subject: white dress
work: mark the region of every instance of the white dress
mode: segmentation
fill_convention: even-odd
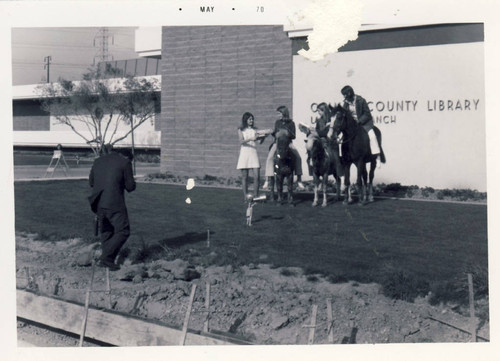
[[[243,169],[260,168],[260,164],[256,148],[256,141],[249,141],[249,142],[242,144],[240,149],[240,153],[237,165],[237,169]],[[255,138],[256,130],[253,128],[246,127],[242,132],[243,138],[245,140]]]

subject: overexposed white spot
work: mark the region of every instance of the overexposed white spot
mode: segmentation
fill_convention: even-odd
[[[191,204],[191,200],[188,196],[188,199],[187,197],[185,201],[187,204]]]
[[[361,0],[312,0],[308,4],[298,15],[309,23],[313,24],[313,30],[308,36],[308,40],[309,50],[302,49],[298,53],[303,56],[312,61],[317,61],[322,59],[327,55],[335,52],[349,41],[357,39],[362,20],[362,15],[363,5]]]
[[[195,182],[193,178],[189,178],[187,182],[186,189],[189,190],[193,189],[195,186]]]

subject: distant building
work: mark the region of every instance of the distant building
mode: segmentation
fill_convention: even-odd
[[[33,147],[47,147],[52,148],[59,144],[65,147],[78,148],[89,148],[88,144],[67,126],[59,123],[55,116],[46,112],[41,109],[40,96],[36,89],[40,84],[13,86],[13,115],[14,147],[22,147],[26,148]],[[156,116],[150,121],[145,122],[134,131],[134,143],[136,148],[151,149],[159,149],[161,129],[160,122],[161,105],[158,101],[156,108]],[[142,76],[161,78],[157,76],[159,63],[157,59],[132,59],[134,60],[112,61],[113,66],[123,70],[124,74]],[[117,143],[116,147],[130,147],[132,142],[130,135],[121,142]],[[88,134],[84,124],[74,123],[78,131],[84,134]],[[117,135],[123,134],[128,130],[124,125]]]

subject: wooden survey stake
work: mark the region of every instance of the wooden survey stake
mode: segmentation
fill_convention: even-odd
[[[87,291],[86,292],[86,296],[85,303],[84,312],[81,329],[79,343],[79,347],[83,347],[83,343],[85,336],[86,329],[87,323],[89,306],[90,302],[90,298],[93,287],[94,276],[95,270],[95,261],[93,261],[92,264],[91,278],[89,286]]]
[[[469,273],[468,276],[469,295],[470,317],[471,334],[472,338],[472,342],[477,342],[477,324],[475,314],[474,300],[474,296],[473,283],[472,274]]]
[[[189,302],[187,311],[185,317],[181,336],[180,345],[184,345],[188,328],[189,320],[191,314],[192,306],[194,300],[196,289],[196,284],[194,284],[192,288],[192,289]]]

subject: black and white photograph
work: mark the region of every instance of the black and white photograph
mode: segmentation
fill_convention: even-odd
[[[2,95],[7,106],[5,148],[6,228],[6,290],[14,302],[5,329],[14,344],[13,359],[36,359],[37,352],[54,352],[53,359],[63,359],[59,352],[106,348],[130,349],[189,356],[200,346],[208,354],[238,350],[234,357],[288,358],[323,358],[373,350],[364,357],[389,357],[388,345],[414,359],[419,355],[457,353],[487,360],[494,347],[492,276],[495,223],[495,120],[490,118],[496,97],[492,88],[489,1],[480,1],[477,10],[467,0],[456,14],[445,12],[448,1],[436,6],[438,13],[425,17],[431,2],[424,2],[416,17],[409,13],[418,7],[379,0],[379,6],[360,0],[296,0],[288,2],[181,2],[149,4],[133,18],[133,4],[109,4],[117,12],[110,20],[96,2],[80,2],[74,10],[64,6],[59,18],[38,4],[47,20],[10,20],[3,28],[8,50]],[[17,15],[30,10],[21,3],[6,8]],[[160,9],[145,19],[148,7]],[[479,347],[459,353],[455,347]],[[158,346],[198,346],[164,349]],[[93,22],[83,18],[96,12]],[[66,14],[76,21],[60,20]]]

